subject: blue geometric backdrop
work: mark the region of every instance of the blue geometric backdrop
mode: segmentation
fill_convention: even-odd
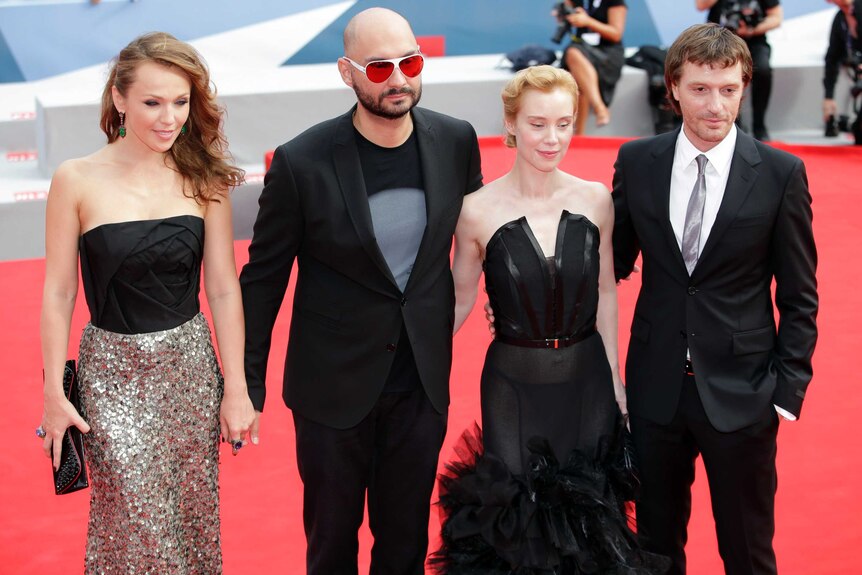
[[[541,0],[362,0],[207,0],[103,0],[95,6],[87,0],[0,0],[0,82],[32,81],[106,62],[134,37],[146,31],[165,30],[187,41],[327,6],[344,5],[346,11],[288,59],[285,64],[316,63],[331,61],[341,55],[341,33],[347,20],[360,10],[376,5],[394,8],[410,20],[417,35],[445,35],[447,55],[502,53],[526,44],[542,44],[553,48],[549,39],[556,25],[549,12],[554,2]],[[694,0],[626,0],[629,7],[624,41],[626,45],[669,44],[680,30],[705,18],[694,10]],[[823,0],[782,0],[786,19],[829,8]]]
[[[387,0],[358,0],[353,6],[285,63],[292,64],[320,63],[336,59],[342,53],[342,32],[348,20],[357,13],[371,6],[384,6],[397,10],[411,22],[416,36],[445,35],[446,54],[451,56],[486,53],[504,53],[526,44],[541,44],[553,48],[554,44],[549,40],[558,24],[550,14],[553,3],[548,1],[488,0],[438,0],[434,2]],[[629,45],[657,44],[661,41],[646,6],[647,0],[626,0],[629,8],[624,41]]]

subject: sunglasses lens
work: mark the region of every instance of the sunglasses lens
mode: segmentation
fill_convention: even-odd
[[[365,69],[367,77],[371,82],[378,83],[386,81],[391,75],[394,69],[394,65],[392,62],[384,61],[376,61],[368,63]]]
[[[424,58],[418,54],[400,61],[399,67],[402,73],[406,76],[412,78],[418,76],[422,71],[424,64]]]

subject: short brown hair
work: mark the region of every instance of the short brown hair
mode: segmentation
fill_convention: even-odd
[[[743,84],[747,86],[751,80],[753,67],[751,54],[745,42],[730,30],[714,23],[693,25],[681,33],[668,50],[665,62],[665,82],[668,100],[677,114],[681,114],[679,103],[673,96],[672,87],[678,83],[681,77],[683,65],[688,62],[697,65],[717,66],[723,68],[734,66],[737,62],[741,63]]]
[[[143,63],[152,62],[180,72],[186,76],[191,86],[189,106],[190,110],[185,133],[177,138],[169,152],[178,172],[183,176],[184,193],[202,204],[214,199],[216,195],[225,193],[242,182],[245,172],[231,164],[226,141],[223,132],[223,109],[217,104],[215,90],[211,86],[208,68],[199,53],[190,45],[165,32],[151,32],[138,37],[125,47],[112,62],[103,92],[100,126],[111,144],[119,137],[119,113],[113,104],[112,87],[116,87],[120,94],[126,97],[130,86],[135,82],[137,69]]]
[[[540,65],[526,68],[516,73],[514,77],[508,82],[502,91],[502,96],[505,118],[511,120],[516,116],[520,109],[523,93],[531,88],[546,93],[558,89],[571,93],[573,100],[573,114],[577,113],[578,99],[578,87],[570,73],[561,69],[546,65]],[[516,146],[515,136],[507,133],[505,141],[506,146],[512,148]]]

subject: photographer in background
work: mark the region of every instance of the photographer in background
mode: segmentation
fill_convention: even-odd
[[[768,141],[770,137],[765,124],[765,117],[772,86],[772,70],[770,64],[771,48],[766,39],[766,33],[780,26],[783,19],[783,11],[778,0],[696,0],[696,8],[701,11],[709,9],[707,21],[716,23],[731,29],[746,42],[752,57],[754,66],[751,88],[751,100],[753,116],[752,127],[752,134],[757,140]]]
[[[560,23],[552,40],[558,44],[567,33],[570,37],[570,43],[565,50],[561,66],[572,74],[580,90],[577,115],[575,125],[575,134],[584,134],[588,114],[591,108],[596,117],[596,127],[604,126],[610,122],[609,106],[625,60],[622,40],[625,27],[627,11],[625,0],[585,0],[586,8],[580,0],[566,0],[557,4],[552,13]],[[584,34],[598,34],[598,44],[594,45],[584,40]]]
[[[859,110],[855,103],[862,91],[862,62],[862,42],[860,42],[857,15],[861,10],[862,0],[826,0],[839,7],[840,11],[836,15],[832,24],[828,49],[825,58],[823,83],[824,89],[823,114],[826,125],[826,136],[833,137],[838,136],[838,127],[836,123],[837,105],[833,95],[841,66],[846,66],[853,84],[852,93],[856,117],[852,130],[847,125],[848,118],[842,117],[841,127],[842,131],[853,131],[856,138],[856,144],[862,144],[862,126],[860,126]]]

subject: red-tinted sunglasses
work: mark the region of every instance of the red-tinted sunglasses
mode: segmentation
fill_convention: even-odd
[[[406,57],[384,60],[380,60],[372,61],[363,66],[345,56],[343,58],[360,71],[364,73],[371,82],[376,83],[381,83],[387,81],[394,71],[396,64],[404,76],[411,78],[418,76],[421,73],[424,66],[424,58],[420,52]]]

